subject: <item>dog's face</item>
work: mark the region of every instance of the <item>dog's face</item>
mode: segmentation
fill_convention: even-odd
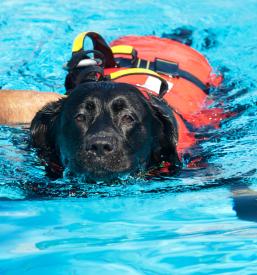
[[[61,153],[62,163],[75,172],[88,174],[91,177],[98,178],[114,176],[134,171],[140,167],[146,167],[148,161],[150,157],[153,142],[154,131],[153,126],[154,122],[151,115],[151,111],[145,102],[140,93],[134,91],[133,87],[126,85],[118,85],[111,83],[104,83],[96,85],[85,85],[80,87],[73,92],[65,103],[61,112],[59,128],[56,134],[57,143]]]
[[[47,147],[49,151],[55,151],[59,157],[62,165],[79,174],[83,174],[92,179],[99,180],[121,176],[125,174],[133,174],[159,163],[163,160],[177,162],[176,143],[177,136],[175,123],[173,118],[164,118],[160,107],[155,104],[158,100],[151,104],[135,87],[127,84],[108,82],[100,82],[96,83],[89,83],[78,86],[69,97],[59,102],[48,105],[37,114],[32,123],[32,135],[35,145],[40,148]]]

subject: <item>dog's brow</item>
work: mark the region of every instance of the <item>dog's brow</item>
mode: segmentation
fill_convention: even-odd
[[[97,105],[100,104],[101,106],[101,100],[99,98],[90,96],[90,97],[85,98],[81,104],[79,104],[79,107],[86,108],[87,105],[89,104],[93,104]]]

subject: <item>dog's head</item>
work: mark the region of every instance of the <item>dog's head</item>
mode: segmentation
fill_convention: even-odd
[[[67,98],[47,105],[40,111],[36,115],[32,122],[31,131],[34,145],[49,155],[54,155],[54,160],[59,162],[65,167],[76,173],[85,175],[92,179],[102,179],[121,176],[125,174],[133,174],[159,164],[163,161],[169,161],[175,168],[179,163],[176,150],[177,136],[177,126],[171,110],[162,100],[152,96],[147,99],[136,87],[124,83],[102,82],[92,82],[79,85]]]

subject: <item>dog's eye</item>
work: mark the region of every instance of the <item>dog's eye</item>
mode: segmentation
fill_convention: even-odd
[[[134,118],[130,115],[126,114],[127,115],[123,115],[121,119],[122,123],[128,124],[132,124],[130,123],[134,122]]]
[[[85,120],[86,118],[84,114],[79,114],[75,116],[75,120],[80,122]]]

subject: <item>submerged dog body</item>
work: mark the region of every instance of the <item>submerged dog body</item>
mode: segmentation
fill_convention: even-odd
[[[31,130],[33,142],[50,164],[55,163],[68,168],[75,173],[84,175],[92,179],[114,178],[128,174],[135,174],[142,170],[146,170],[152,167],[160,165],[163,161],[169,162],[171,171],[177,168],[180,164],[176,148],[178,137],[176,121],[170,108],[161,100],[153,96],[148,99],[134,86],[122,83],[107,82],[92,82],[79,85],[68,97],[47,105],[37,113],[31,124]]]

